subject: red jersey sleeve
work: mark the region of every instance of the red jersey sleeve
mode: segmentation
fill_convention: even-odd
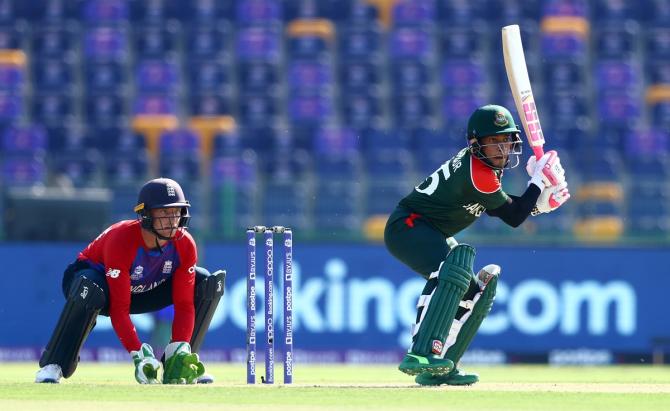
[[[109,231],[103,249],[106,280],[109,287],[109,312],[112,325],[121,343],[128,352],[140,349],[141,343],[130,317],[130,310],[131,296],[130,287],[131,283],[129,271],[141,240],[141,235],[138,230],[139,226],[123,226],[116,230]]]
[[[173,292],[174,318],[172,328],[172,341],[184,341],[189,342],[192,336],[195,318],[194,297],[195,273],[195,267],[197,260],[197,250],[195,242],[189,233],[185,231],[184,236],[175,242],[180,262],[173,276]]]

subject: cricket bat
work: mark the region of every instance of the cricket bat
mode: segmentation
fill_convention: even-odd
[[[518,24],[502,27],[502,40],[504,61],[508,80],[515,103],[516,108],[520,117],[527,138],[536,158],[539,159],[543,156],[544,152],[543,146],[545,142],[530,82]]]

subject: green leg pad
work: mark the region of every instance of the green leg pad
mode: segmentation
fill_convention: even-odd
[[[473,275],[472,270],[475,254],[474,248],[466,244],[459,244],[449,252],[438,274],[438,284],[434,291],[426,310],[426,313],[415,336],[411,352],[423,356],[439,356],[462,298],[468,288],[471,279]],[[429,288],[430,280],[427,285]]]
[[[471,315],[466,320],[457,336],[456,340],[452,346],[448,348],[445,357],[450,359],[457,365],[470,344],[478,330],[481,324],[491,310],[495,296],[498,278],[495,275],[488,283],[479,299],[473,307]]]

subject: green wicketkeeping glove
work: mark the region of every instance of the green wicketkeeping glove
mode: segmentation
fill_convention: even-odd
[[[135,366],[135,378],[139,384],[158,384],[159,382],[157,375],[161,365],[160,361],[155,358],[152,347],[149,344],[143,343],[138,351],[131,351],[130,353],[133,359]]]
[[[192,353],[189,343],[185,342],[172,342],[166,346],[165,353],[165,360],[163,378],[163,384],[195,384],[198,377],[204,374],[205,368],[202,362],[200,362],[198,354]]]

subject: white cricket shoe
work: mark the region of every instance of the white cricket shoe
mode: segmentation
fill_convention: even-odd
[[[60,366],[56,364],[48,364],[40,369],[37,373],[35,383],[58,383],[62,377],[62,370]]]
[[[210,384],[214,382],[214,378],[213,375],[206,373],[201,376],[197,378],[196,382],[198,383],[196,384]]]

